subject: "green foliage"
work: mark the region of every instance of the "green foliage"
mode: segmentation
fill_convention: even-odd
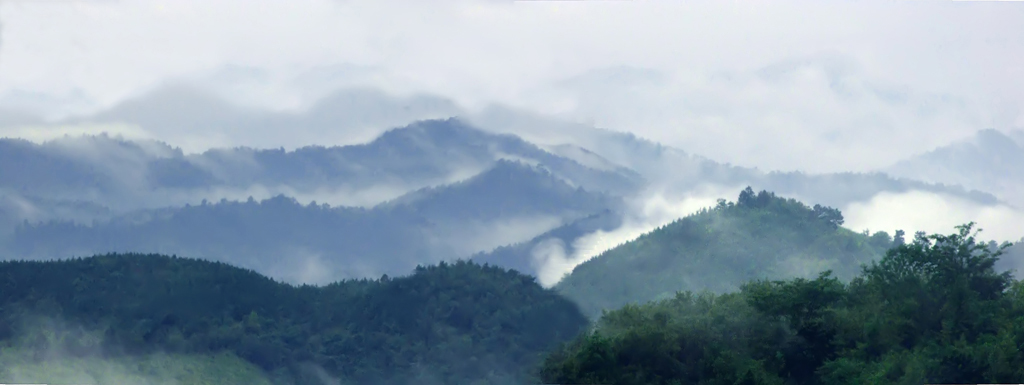
[[[843,218],[837,209],[817,205],[809,207],[793,199],[784,199],[764,190],[756,194],[749,187],[742,192],[736,204],[721,199],[717,205],[671,223],[604,253],[578,266],[555,287],[558,291],[579,304],[586,314],[597,317],[602,310],[614,309],[626,304],[665,298],[680,290],[709,290],[720,293],[738,289],[741,284],[752,279],[778,279],[798,277],[812,277],[823,270],[832,270],[839,279],[847,280],[857,275],[862,264],[877,259],[893,244],[888,234],[881,232],[868,236],[842,228]]]
[[[0,343],[31,352],[43,363],[54,345],[72,359],[96,356],[122,357],[144,355],[160,351],[176,354],[232,353],[268,372],[282,372],[299,384],[314,380],[321,369],[330,376],[358,383],[400,382],[479,383],[514,383],[528,381],[532,369],[553,345],[577,336],[587,321],[572,303],[539,286],[532,278],[507,269],[462,262],[420,268],[410,277],[344,281],[321,287],[284,285],[253,272],[220,263],[152,255],[105,255],[51,262],[0,262]]]
[[[561,347],[547,359],[540,370],[544,382],[569,384],[826,384],[1018,383],[1024,381],[1024,286],[1006,273],[997,273],[993,267],[1007,245],[995,248],[977,240],[971,223],[950,235],[918,235],[912,242],[894,247],[880,260],[864,266],[860,274],[847,284],[826,271],[814,279],[756,280],[743,285],[739,292],[724,294],[681,292],[673,299],[642,305],[632,305],[604,314],[593,331]]]
[[[573,384],[630,384],[643,385],[674,384],[732,384],[745,382],[753,384],[782,384],[781,379],[767,371],[766,363],[751,359],[753,352],[743,342],[753,339],[773,340],[784,331],[776,324],[754,322],[754,310],[737,294],[716,295],[707,291],[699,294],[685,292],[677,294],[674,299],[640,305],[628,305],[621,309],[605,314],[598,323],[595,331],[579,338],[551,355],[540,370],[544,383]]]

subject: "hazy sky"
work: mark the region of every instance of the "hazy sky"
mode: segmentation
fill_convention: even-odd
[[[1024,2],[870,1],[798,2],[762,1],[577,1],[573,2],[326,0],[0,1],[0,107],[54,110],[102,108],[170,82],[190,82],[218,90],[236,102],[278,109],[300,108],[333,88],[367,86],[398,94],[427,93],[450,98],[470,110],[493,104],[507,105],[637,134],[719,160],[766,169],[825,171],[872,169],[972,134],[981,128],[1024,128]]]

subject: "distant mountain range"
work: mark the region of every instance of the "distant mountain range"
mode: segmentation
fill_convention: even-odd
[[[989,189],[951,179],[922,182],[913,175],[843,173],[816,175],[793,172],[769,172],[723,164],[625,133],[560,122],[509,109],[493,108],[464,117],[417,121],[376,135],[361,144],[285,148],[222,147],[191,154],[163,142],[97,136],[63,137],[41,143],[0,138],[0,248],[11,258],[55,258],[112,251],[157,252],[229,261],[290,282],[326,282],[336,278],[405,274],[417,264],[464,258],[511,267],[528,274],[539,274],[536,247],[557,242],[573,254],[576,240],[588,235],[616,230],[652,194],[672,200],[711,186],[721,190],[750,186],[837,208],[868,201],[882,192],[926,191],[961,198],[980,205],[994,205],[1009,198],[989,194]],[[331,135],[363,124],[371,134],[392,119],[459,113],[448,101],[429,97],[397,98],[365,90],[338,93],[301,112],[274,112],[236,106],[188,88],[164,88],[90,116],[67,119],[58,123],[130,123],[154,132],[179,128],[199,134],[211,130],[239,137],[285,135],[293,130],[296,144],[324,133],[323,142],[333,142]],[[989,139],[983,142],[985,147],[1006,141]],[[1000,148],[1011,161],[1013,148]],[[991,179],[1001,175],[990,163]]]
[[[1013,131],[1006,133],[992,129],[978,131],[973,137],[900,161],[883,171],[892,175],[935,183],[959,185],[972,189],[990,192],[1020,208],[1024,208],[1024,131]]]
[[[585,149],[615,164],[634,170],[646,179],[652,187],[666,193],[685,193],[703,186],[712,185],[740,188],[749,185],[786,195],[837,207],[845,207],[851,203],[867,201],[880,192],[900,193],[916,190],[950,195],[985,205],[998,203],[1000,199],[985,190],[979,190],[948,183],[944,184],[924,182],[918,179],[893,176],[883,172],[855,173],[809,174],[797,171],[770,171],[721,163],[627,133],[597,128],[587,125],[566,122],[505,108],[494,107],[466,119],[487,130],[503,133],[512,133],[545,148],[557,148],[561,143]]]
[[[11,238],[7,252],[18,258],[44,259],[89,255],[110,251],[140,251],[184,255],[228,262],[291,282],[322,283],[344,278],[406,274],[419,264],[427,264],[468,256],[472,253],[531,238],[549,229],[619,205],[617,198],[571,186],[544,169],[517,162],[501,160],[484,172],[461,183],[416,191],[370,209],[299,203],[292,198],[281,196],[259,201],[203,203],[199,205],[135,211],[100,223],[87,225],[56,221],[18,226]]]
[[[268,197],[279,194],[302,197],[332,196],[347,205],[372,205],[412,190],[455,182],[476,175],[502,159],[511,159],[543,167],[573,185],[592,191],[625,195],[640,189],[645,182],[638,174],[625,168],[595,169],[545,151],[514,136],[492,134],[474,129],[456,119],[420,122],[387,132],[367,144],[330,147],[306,147],[291,151],[242,148],[210,150],[200,154],[186,155],[180,150],[158,142],[135,142],[103,137],[66,138],[39,144],[9,139],[0,140],[0,169],[6,177],[0,180],[0,187],[26,196],[64,200],[87,200],[116,209],[133,209],[180,205],[201,200],[244,199],[249,195]]]

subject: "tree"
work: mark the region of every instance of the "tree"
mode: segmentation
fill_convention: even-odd
[[[894,235],[893,242],[894,246],[898,247],[906,244],[905,236],[905,232],[902,230],[896,230]]]
[[[741,192],[737,200],[737,204],[741,206],[750,207],[754,207],[756,197],[754,192],[750,186],[748,186],[743,190]]]
[[[867,266],[848,284],[833,278],[828,270],[815,280],[755,281],[743,285],[739,293],[699,296],[681,292],[674,299],[642,305],[631,305],[604,314],[594,327],[602,338],[578,339],[546,360],[541,376],[549,383],[741,384],[821,384],[1022,383],[1024,375],[1024,282],[1013,280],[1009,273],[997,273],[993,266],[1009,243],[998,247],[978,240],[973,222],[948,235],[917,234],[912,243],[892,246],[882,259]]]
[[[996,318],[996,301],[1013,280],[1010,272],[996,273],[993,266],[1008,244],[992,251],[987,243],[976,241],[977,231],[973,231],[974,223],[957,226],[958,233],[950,235],[917,235],[915,241],[890,250],[882,260],[864,269],[869,285],[874,285],[880,296],[916,296],[919,314],[935,318],[936,322],[921,331],[939,333],[947,343],[964,336],[973,341],[980,333],[993,330],[992,320]]]
[[[844,219],[840,211],[841,210],[817,204],[812,208],[816,218],[826,223],[834,229],[836,229],[844,223]]]

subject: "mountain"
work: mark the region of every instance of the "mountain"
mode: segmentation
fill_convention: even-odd
[[[302,204],[292,198],[281,196],[263,200],[204,202],[200,205],[139,211],[117,216],[108,221],[86,224],[62,221],[22,224],[16,229],[8,246],[8,257],[34,259],[62,258],[108,252],[151,252],[203,258],[228,262],[289,282],[320,283],[340,278],[406,274],[417,265],[468,256],[473,253],[529,239],[547,230],[617,205],[618,199],[572,187],[546,170],[517,162],[500,161],[483,173],[458,184],[418,191],[374,208],[332,207],[325,204]]]
[[[1020,207],[1024,207],[1024,176],[1024,141],[1016,140],[1009,134],[992,129],[980,130],[972,137],[901,161],[889,167],[885,171],[893,175],[936,183],[961,185],[967,188],[990,192],[1003,199]]]
[[[569,159],[557,156],[512,135],[498,135],[481,131],[457,119],[418,121],[407,126],[390,130],[366,144],[336,147],[309,146],[294,151],[238,149],[208,151],[189,160],[212,170],[228,186],[268,185],[283,184],[299,189],[345,185],[357,188],[389,183],[426,186],[452,181],[453,177],[472,175],[502,159],[520,161],[545,167],[558,176],[573,184],[595,192],[608,192],[621,195],[634,191],[642,186],[643,180],[634,172],[621,168],[610,171],[589,168]]]
[[[537,168],[515,161],[499,160],[490,170],[467,180],[450,185],[421,189],[380,205],[379,208],[393,209],[404,208],[430,218],[492,220],[524,213],[550,213],[567,210],[586,215],[601,207],[608,207],[614,201],[609,197],[591,193],[580,187],[574,187],[542,168]]]
[[[586,314],[595,316],[605,309],[615,309],[628,303],[667,298],[682,290],[709,290],[720,292],[734,290],[748,280],[760,278],[775,279],[812,276],[830,268],[839,277],[847,279],[859,272],[860,265],[878,258],[894,243],[893,238],[881,231],[872,235],[859,234],[841,227],[843,219],[839,210],[818,205],[809,207],[795,200],[782,198],[763,190],[756,194],[748,187],[735,203],[720,200],[718,205],[678,220],[601,254],[577,266],[555,286],[559,292],[578,303]]]
[[[989,191],[974,191],[970,188],[924,182],[912,176],[901,178],[879,172],[869,173],[848,173],[810,174],[798,171],[762,170],[722,163],[637,136],[631,133],[595,127],[591,125],[567,122],[522,111],[500,107],[492,107],[478,114],[466,117],[474,126],[497,133],[514,133],[519,137],[568,157],[597,166],[606,162],[633,170],[642,176],[651,187],[667,193],[680,194],[697,191],[706,186],[738,187],[750,185],[836,207],[844,207],[853,203],[865,202],[881,192],[899,193],[917,190],[937,193],[960,198],[983,205],[996,204],[1000,200]]]
[[[0,189],[7,189],[23,197],[92,202],[116,211],[185,205],[203,200],[243,200],[250,196],[262,198],[283,194],[307,201],[315,200],[340,205],[370,206],[417,189],[451,183],[468,178],[490,168],[499,160],[516,160],[543,167],[570,184],[590,191],[624,195],[640,189],[645,182],[639,175],[627,169],[599,170],[584,166],[570,159],[554,155],[516,137],[483,132],[454,119],[419,122],[389,131],[367,144],[329,147],[311,146],[295,150],[238,148],[209,150],[201,154],[184,154],[181,150],[159,142],[131,141],[105,136],[58,139],[40,144],[11,139],[0,139],[0,169],[7,177],[0,181]]]
[[[88,202],[118,211],[134,208],[163,205],[174,200],[167,197],[168,189],[178,190],[177,194],[186,189],[204,187],[215,179],[209,173],[184,160],[182,151],[159,142],[149,141],[130,141],[103,135],[98,136],[64,137],[39,144],[17,139],[0,139],[0,171],[6,176],[0,180],[0,195],[17,195],[25,199],[35,201]]]
[[[922,184],[906,180],[873,181],[876,176],[851,174],[840,178],[796,173],[769,173],[755,169],[723,164],[626,133],[565,122],[496,105],[477,114],[465,114],[450,101],[427,95],[395,97],[370,89],[349,89],[337,92],[300,111],[275,111],[231,104],[216,95],[182,85],[167,85],[93,115],[58,122],[99,124],[128,123],[155,132],[173,133],[182,146],[191,147],[193,142],[220,143],[222,138],[202,137],[214,131],[254,148],[214,149],[205,154],[167,161],[153,166],[155,175],[141,180],[155,180],[159,194],[149,194],[147,208],[226,198],[236,200],[252,195],[262,199],[282,193],[306,201],[331,196],[338,204],[368,206],[409,191],[463,179],[486,168],[489,164],[443,163],[434,158],[426,158],[428,166],[399,170],[379,165],[381,158],[353,156],[357,149],[398,151],[420,138],[435,142],[451,132],[415,132],[411,130],[377,142],[378,146],[308,147],[308,143],[346,143],[378,137],[382,127],[393,127],[417,120],[459,116],[458,124],[482,128],[488,133],[514,134],[534,147],[523,152],[502,150],[495,153],[485,163],[501,157],[550,164],[552,159],[538,159],[550,155],[584,170],[572,171],[552,166],[554,172],[591,191],[601,191],[622,195],[635,192],[638,185],[651,184],[680,193],[708,184],[735,186],[753,185],[838,207],[868,199],[877,192],[920,188]],[[990,197],[947,186],[930,186],[944,193],[973,200]],[[523,148],[517,144],[493,138],[481,142],[470,135],[463,138],[500,149]],[[208,186],[202,192],[182,193],[182,186]],[[390,152],[384,163],[401,162],[406,157]],[[811,194],[786,183],[814,184]],[[104,204],[109,206],[146,198],[125,199],[121,197]],[[205,172],[211,172],[224,183],[212,183]],[[435,155],[439,153],[414,145],[414,149]],[[873,183],[874,189],[858,187],[865,181]],[[466,154],[464,148],[454,151],[453,158]],[[852,197],[850,190],[865,191]],[[426,126],[441,124],[432,119]],[[306,151],[283,151],[285,147]],[[334,139],[344,134],[345,142]],[[281,150],[255,150],[261,147]]]
[[[764,174],[757,178],[739,179],[732,181],[753,180],[761,181],[761,185],[802,197],[826,197],[821,200],[826,206],[843,207],[852,203],[865,202],[881,192],[899,193],[923,191],[963,198],[981,205],[993,205],[1000,202],[995,197],[978,191],[967,191],[955,186],[933,185],[910,180],[895,179],[880,173],[868,174],[844,173],[840,174],[810,175],[796,172],[786,173],[773,172]],[[632,229],[623,217],[636,217],[639,211],[645,210],[642,206],[628,205],[623,209],[604,212],[591,218],[584,218],[521,243],[500,247],[494,250],[472,256],[475,261],[486,262],[516,269],[522,272],[538,276],[550,263],[563,264],[559,259],[582,255],[576,247],[595,247],[592,241],[621,228]],[[646,229],[654,230],[654,224]],[[554,280],[559,277],[547,277]]]
[[[533,369],[548,350],[580,333],[588,323],[574,304],[537,285],[532,278],[504,269],[462,262],[417,268],[410,277],[343,281],[322,287],[289,286],[252,272],[221,263],[156,255],[116,254],[47,262],[0,262],[0,339],[0,346],[13,347],[37,360],[91,358],[122,360],[159,353],[188,357],[220,353],[244,359],[285,384],[323,383],[326,378],[334,383],[501,384],[530,383]],[[35,377],[22,371],[22,381],[38,382],[45,372]],[[11,373],[10,365],[0,365],[0,376]],[[47,357],[48,352],[63,351],[63,357]],[[221,370],[239,369],[237,363]],[[12,360],[16,358],[0,354],[0,359]],[[53,328],[55,322],[68,327]]]

